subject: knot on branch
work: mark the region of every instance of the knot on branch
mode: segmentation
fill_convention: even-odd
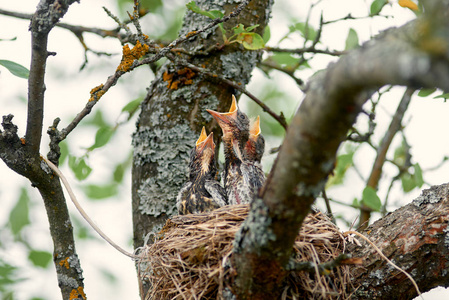
[[[6,141],[11,142],[16,142],[20,141],[20,140],[17,134],[18,128],[15,124],[11,123],[14,116],[11,114],[7,114],[9,115],[3,116],[2,126],[4,130],[2,133],[0,130],[3,139]]]
[[[48,158],[53,164],[58,165],[59,159],[61,155],[59,143],[63,140],[63,136],[61,132],[57,129],[57,127],[60,121],[60,118],[56,118],[51,126],[50,125],[46,133],[49,135],[50,139],[50,145],[49,143],[50,150],[47,155]]]

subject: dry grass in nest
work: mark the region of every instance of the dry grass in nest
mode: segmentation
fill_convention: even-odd
[[[142,262],[146,267],[141,273],[141,278],[149,281],[151,288],[145,299],[221,299],[225,287],[224,278],[230,270],[224,267],[226,261],[232,253],[234,236],[248,212],[248,205],[236,205],[223,207],[207,214],[197,214],[181,216],[176,216],[168,220],[155,243],[144,248],[145,256]],[[309,261],[318,264],[333,260],[344,251],[345,245],[344,238],[339,229],[322,212],[307,216],[295,243],[294,248],[297,263]],[[348,266],[340,266],[333,270],[325,276],[319,274],[318,269],[315,274],[303,271],[290,272],[283,289],[282,299],[348,299],[351,288]]]

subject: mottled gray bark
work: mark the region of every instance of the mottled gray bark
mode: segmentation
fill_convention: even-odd
[[[142,246],[146,235],[157,232],[161,229],[167,218],[177,213],[175,204],[178,191],[187,179],[189,153],[200,133],[202,126],[206,126],[207,132],[213,131],[218,152],[219,137],[222,133],[216,123],[206,109],[222,111],[229,109],[232,94],[239,94],[233,88],[219,81],[213,81],[198,74],[187,68],[181,67],[169,62],[162,67],[142,104],[142,109],[133,138],[134,154],[132,175],[134,243],[135,247]],[[241,45],[235,43],[224,47],[218,47],[208,53],[182,57],[190,63],[205,67],[218,75],[234,81],[244,86],[249,82],[252,70],[260,59],[261,52],[245,50]],[[235,18],[224,24],[227,31],[241,22],[246,27],[257,24],[256,32],[262,34],[269,17],[272,0],[253,1]],[[217,44],[224,44],[221,32],[216,28],[193,38],[179,46],[193,53],[203,52]],[[180,34],[186,34],[204,27],[212,20],[187,10]],[[204,0],[195,2],[202,10],[219,10],[227,14],[234,10],[242,1],[213,1]],[[228,31],[229,37],[232,31]]]

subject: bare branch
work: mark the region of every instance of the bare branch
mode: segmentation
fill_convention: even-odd
[[[314,45],[310,47],[294,49],[283,48],[271,47],[265,47],[264,49],[265,51],[274,52],[279,52],[301,54],[308,53],[325,54],[333,56],[340,56],[346,53],[346,51],[329,50],[321,49],[316,49]]]
[[[377,150],[377,154],[369,177],[366,185],[376,190],[382,173],[382,169],[384,164],[386,160],[386,155],[393,139],[397,132],[401,130],[402,122],[403,117],[406,111],[411,100],[411,97],[415,90],[412,88],[408,88],[404,93],[404,94],[393,117],[389,127],[382,140]],[[360,212],[359,224],[359,228],[362,229],[366,228],[370,218],[371,213],[371,209],[362,204]]]

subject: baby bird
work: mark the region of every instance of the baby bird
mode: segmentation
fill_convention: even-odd
[[[224,176],[224,185],[228,199],[228,204],[237,204],[248,203],[252,200],[250,187],[245,182],[242,172],[241,167],[243,159],[243,153],[245,145],[249,137],[249,120],[247,116],[239,110],[234,96],[232,96],[232,103],[229,112],[225,113],[221,113],[211,110],[207,110],[217,121],[223,132],[223,136],[222,138],[224,146],[225,161]]]
[[[258,193],[259,190],[263,185],[265,181],[265,175],[262,169],[261,160],[264,153],[265,145],[265,140],[261,134],[260,123],[260,117],[258,116],[255,122],[251,125],[249,138],[245,145],[243,153],[243,162],[241,166],[242,173],[246,184],[249,186],[253,195]]]
[[[189,180],[180,190],[177,197],[177,207],[180,215],[208,212],[227,204],[226,193],[218,181],[215,180],[216,169],[215,162],[215,145],[213,141],[213,132],[206,136],[205,128],[203,126],[201,134],[190,154],[189,171]]]

